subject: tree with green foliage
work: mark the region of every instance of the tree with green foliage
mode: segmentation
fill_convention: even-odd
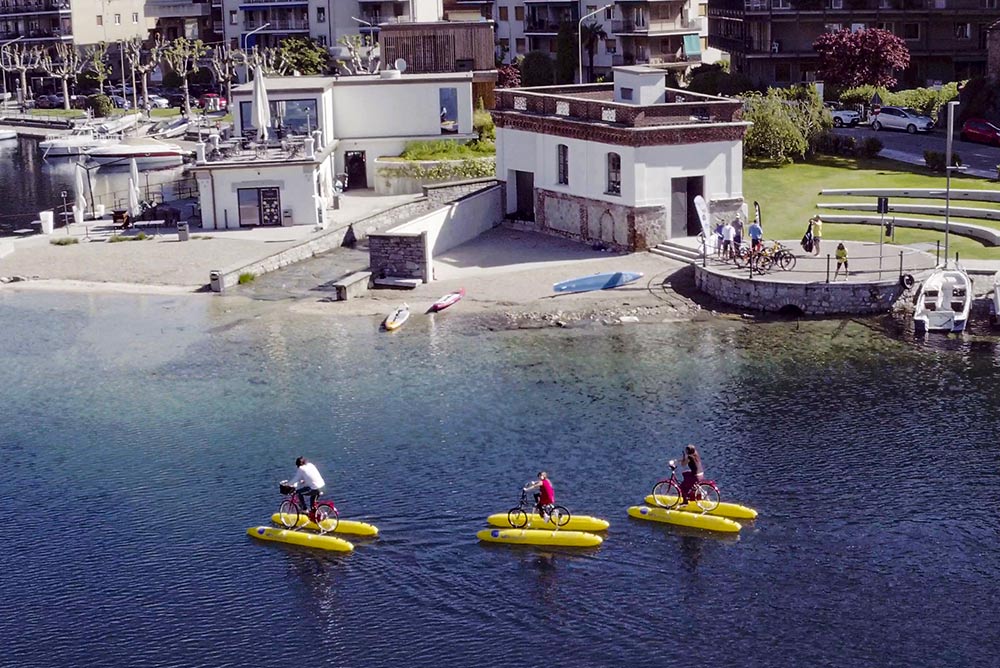
[[[111,65],[109,64],[107,55],[108,49],[108,44],[101,42],[88,48],[84,56],[87,62],[87,69],[92,72],[97,82],[99,90],[103,95],[104,92],[104,82],[110,77],[111,71]]]
[[[525,87],[547,86],[554,84],[554,67],[552,59],[546,53],[539,51],[530,51],[522,60],[520,65],[521,85]]]
[[[595,21],[582,24],[580,39],[588,57],[588,69],[587,82],[594,82],[594,60],[597,46],[600,41],[608,40],[608,36],[602,25]]]
[[[743,145],[744,155],[748,158],[778,162],[784,164],[804,157],[808,148],[807,141],[790,117],[787,103],[775,89],[770,89],[766,94],[752,93],[744,97],[745,108],[744,119],[753,123],[744,136]]]
[[[282,40],[279,47],[285,60],[291,69],[303,75],[314,75],[325,74],[329,68],[330,58],[327,49],[311,38],[290,37]]]
[[[113,110],[113,106],[109,97],[103,94],[96,94],[88,96],[86,104],[88,109],[92,112],[94,117],[100,118],[109,116]]]
[[[378,44],[373,43],[370,34],[364,35],[345,35],[341,37],[338,43],[347,49],[349,56],[348,60],[338,59],[335,63],[350,75],[369,74],[376,74],[380,68],[380,52]]]
[[[786,114],[795,126],[801,133],[807,144],[811,146],[817,137],[832,126],[832,117],[830,111],[824,105],[815,86],[811,84],[791,86],[787,88],[775,89],[777,95],[785,101]]]
[[[574,82],[579,64],[578,59],[578,46],[576,30],[576,23],[565,21],[560,24],[556,40],[555,84],[566,84]]]
[[[69,43],[57,42],[50,50],[44,53],[39,64],[40,68],[50,76],[60,79],[61,81],[64,110],[70,110],[69,81],[77,76],[87,64],[75,46]]]
[[[521,73],[517,66],[512,64],[498,66],[497,70],[498,74],[496,88],[515,88],[521,86]]]
[[[201,39],[191,40],[184,37],[179,37],[168,44],[161,54],[171,68],[182,78],[182,87],[184,95],[184,113],[189,117],[192,113],[190,104],[189,83],[189,77],[200,69],[200,59],[207,53],[208,49]]]

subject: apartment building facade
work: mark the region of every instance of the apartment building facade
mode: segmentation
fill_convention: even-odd
[[[312,38],[322,45],[334,47],[342,36],[362,34],[370,36],[373,43],[377,41],[378,25],[386,23],[432,22],[440,20],[443,11],[441,0],[404,0],[397,2],[376,0],[222,0],[223,37],[233,45],[242,48],[256,45],[264,47],[278,46],[283,39],[290,37]]]
[[[34,45],[58,42],[69,42],[79,45],[84,45],[128,39],[134,36],[146,36],[148,28],[144,0],[53,0],[0,0],[0,41],[14,40],[27,45]]]
[[[1000,0],[709,0],[708,21],[708,45],[730,53],[732,70],[744,73],[755,83],[777,85],[816,80],[818,63],[812,44],[820,34],[844,29],[883,28],[904,39],[911,55],[911,65],[900,77],[901,84],[926,86],[985,74],[987,57],[986,42],[987,27],[1000,18]]]
[[[581,17],[593,14],[584,22],[599,24],[608,38],[598,41],[594,55],[594,77],[608,75],[612,67],[627,65],[648,65],[683,68],[690,62],[703,59],[713,62],[718,56],[717,52],[707,53],[707,26],[704,18],[707,8],[707,0],[620,0],[607,7],[596,1],[562,0],[452,0],[444,7],[448,18],[459,15],[491,17],[496,25],[498,56],[506,63],[511,63],[531,51],[541,51],[556,57],[558,29],[563,22],[570,22],[576,28]],[[590,59],[585,49],[583,57],[585,70],[589,69]]]

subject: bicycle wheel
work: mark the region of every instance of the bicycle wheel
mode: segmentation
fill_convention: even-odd
[[[557,528],[565,526],[568,524],[571,518],[571,512],[566,508],[558,505],[553,507],[550,513],[550,520]]]
[[[323,534],[335,531],[339,523],[339,514],[336,508],[330,503],[320,503],[314,512],[315,522],[319,530],[319,534]]]
[[[711,482],[701,482],[696,487],[696,495],[695,502],[702,511],[709,512],[717,508],[721,500],[721,496],[719,491],[715,484]]]
[[[744,247],[740,247],[734,255],[734,263],[737,268],[745,268],[751,257],[751,252],[749,248]]]
[[[765,273],[772,267],[772,261],[770,257],[766,255],[761,254],[757,256],[754,265],[754,271],[761,274]]]
[[[284,500],[279,507],[279,520],[281,525],[288,529],[292,529],[297,528],[300,514],[298,506],[290,500]]]
[[[786,271],[789,271],[793,269],[796,263],[796,258],[789,250],[781,250],[775,259],[777,259],[779,268]]]
[[[659,482],[654,486],[653,491],[654,498],[658,506],[670,509],[675,507],[680,503],[682,496],[679,486],[673,480],[665,480]]]
[[[525,527],[528,521],[528,516],[520,506],[508,510],[508,521],[513,528],[521,528]]]

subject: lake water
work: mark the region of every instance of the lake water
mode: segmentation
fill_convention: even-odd
[[[993,340],[968,338],[929,345],[890,337],[857,322],[777,323],[722,322],[489,333],[457,313],[415,318],[399,333],[378,334],[375,320],[297,314],[284,303],[245,303],[228,299],[0,293],[5,418],[0,427],[0,496],[3,500],[0,638],[4,666],[535,666],[842,666],[996,666],[998,554],[998,347]],[[347,556],[259,543],[245,535],[246,527],[265,522],[280,500],[276,487],[301,453],[317,462],[344,517],[374,522],[382,532]],[[725,498],[755,506],[761,515],[734,540],[626,517],[688,441],[697,443]],[[607,517],[612,523],[603,547],[589,551],[486,546],[474,539],[488,514],[514,506],[521,485],[542,468],[551,474],[559,501],[578,513]]]
[[[60,210],[63,205],[62,192],[66,191],[66,202],[71,208],[75,197],[75,158],[43,159],[36,139],[21,138],[0,142],[0,201],[4,205],[0,214],[0,232],[25,227],[33,220],[39,220],[38,212],[47,209]],[[90,179],[85,184],[88,206],[95,200],[109,208],[127,206],[129,173],[127,165],[89,169]],[[158,198],[162,191],[162,184],[170,184],[183,177],[183,168],[141,171],[139,187],[143,195]],[[172,192],[169,186],[166,193]]]

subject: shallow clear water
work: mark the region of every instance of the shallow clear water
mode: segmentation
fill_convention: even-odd
[[[0,427],[0,497],[3,501],[0,638],[4,665],[269,666],[295,664],[361,666],[536,665],[901,666],[994,665],[997,646],[998,509],[998,350],[993,340],[972,339],[927,345],[887,337],[859,323],[760,324],[727,322],[503,333],[481,333],[459,314],[414,318],[400,333],[379,335],[376,322],[291,313],[286,304],[245,304],[222,299],[0,293],[5,419]],[[299,453],[317,461],[343,516],[374,522],[382,535],[345,556],[257,543],[244,530],[267,519],[279,501],[275,481],[290,475]],[[725,498],[755,506],[762,515],[735,540],[629,519],[624,509],[638,503],[687,441],[697,443]],[[474,538],[488,514],[514,506],[520,485],[544,467],[554,479],[558,500],[577,513],[607,517],[613,524],[601,549],[580,552],[481,545]]]

